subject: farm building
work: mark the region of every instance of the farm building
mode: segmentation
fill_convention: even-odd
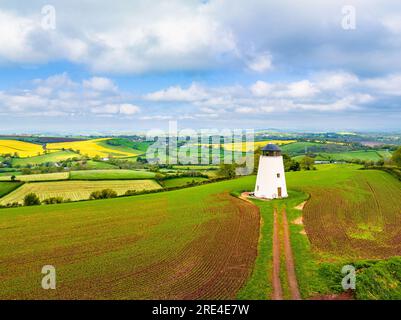
[[[258,198],[274,199],[277,198],[284,198],[288,196],[287,191],[285,176],[283,159],[281,149],[277,146],[273,144],[268,144],[261,149],[262,153],[260,157],[254,195]]]

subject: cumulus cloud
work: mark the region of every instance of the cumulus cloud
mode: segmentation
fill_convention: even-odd
[[[196,101],[206,99],[207,95],[206,91],[200,86],[196,84],[192,84],[188,89],[184,89],[180,86],[175,86],[165,89],[144,95],[144,99],[152,101],[188,101]]]
[[[250,59],[247,63],[248,68],[253,71],[261,73],[269,70],[272,69],[272,55],[269,53],[262,53]]]
[[[84,88],[91,89],[98,91],[116,91],[117,89],[116,85],[113,82],[113,81],[107,78],[101,77],[92,77],[91,79],[85,80],[84,79],[83,84]]]
[[[34,79],[29,87],[7,91],[0,91],[0,113],[26,116],[36,115],[37,116],[46,116],[95,115],[131,116],[140,112],[140,107],[127,101],[124,101],[125,94],[119,90],[112,80],[105,78],[94,78],[86,79],[81,82],[75,82],[65,73],[49,77],[45,79]]]
[[[352,44],[349,35],[341,28],[342,6],[335,0],[320,2],[306,0],[296,3],[292,1],[255,0],[244,2],[240,0],[196,1],[176,0],[154,4],[143,1],[121,1],[118,6],[108,1],[85,2],[74,0],[66,2],[59,0],[52,1],[57,13],[56,30],[44,30],[41,26],[41,14],[37,4],[30,2],[19,5],[10,0],[3,0],[0,10],[0,63],[41,63],[64,60],[85,65],[99,73],[137,73],[194,70],[217,70],[225,66],[239,70],[246,68],[258,73],[271,70],[274,62],[274,69],[285,68],[289,70],[305,66],[319,68],[323,66],[356,71],[366,70],[387,72],[391,69],[401,71],[398,49],[400,31],[399,14],[401,5],[390,1],[365,0],[355,2],[358,16],[358,32],[352,33]],[[386,60],[376,64],[370,61],[382,53],[386,55]]]

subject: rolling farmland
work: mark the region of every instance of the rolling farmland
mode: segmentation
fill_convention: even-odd
[[[69,178],[69,172],[61,172],[59,173],[54,173],[40,174],[22,175],[18,175],[16,176],[17,180],[24,181],[24,182],[35,181],[42,181],[61,180],[65,180]],[[11,176],[0,176],[0,181],[7,181],[11,180]]]
[[[175,187],[184,186],[193,182],[200,182],[208,180],[206,178],[198,177],[180,177],[182,178],[178,178],[168,179],[161,182],[163,187],[168,188]]]
[[[146,171],[130,170],[125,170],[117,169],[115,170],[112,169],[108,170],[95,170],[73,171],[70,174],[70,179],[75,180],[113,180],[142,179],[151,179],[155,177],[155,173]]]
[[[15,158],[12,160],[13,166],[17,166],[36,165],[41,164],[49,162],[56,162],[73,158],[78,157],[76,158],[80,158],[80,155],[74,152],[67,150],[63,151],[58,151],[38,156],[34,156],[26,158]]]
[[[43,182],[27,183],[15,191],[0,199],[0,204],[5,205],[9,203],[17,202],[22,203],[25,196],[30,193],[36,193],[41,201],[51,197],[60,197],[66,200],[69,199],[73,201],[88,199],[92,192],[108,188],[112,189],[117,192],[118,195],[122,195],[128,190],[134,190],[138,191],[143,190],[152,190],[161,188],[161,186],[152,180],[110,181],[72,181],[51,182]]]
[[[9,154],[11,155],[18,154],[19,157],[29,157],[36,156],[43,153],[44,151],[43,147],[40,145],[21,141],[15,140],[0,140],[0,154]]]
[[[0,298],[65,299],[183,299],[233,298],[249,277],[256,254],[259,225],[258,209],[250,204],[229,195],[228,190],[253,185],[253,176],[242,179],[169,192],[116,199],[2,210],[0,217],[3,235],[0,239]],[[42,290],[37,281],[43,264],[50,264],[57,267],[57,290]]]
[[[140,153],[133,149],[130,151],[124,150],[117,148],[113,148],[112,146],[108,146],[103,143],[112,138],[101,138],[99,139],[95,139],[83,141],[66,142],[56,143],[51,143],[47,144],[47,149],[51,150],[55,150],[70,149],[83,155],[87,155],[91,157],[97,157],[95,156],[103,157],[107,157],[112,156],[117,158],[126,157],[130,157],[138,155]]]
[[[229,191],[253,190],[255,177],[251,176],[175,191],[116,199],[27,208],[3,209],[0,216],[0,225],[18,232],[11,245],[0,239],[0,275],[6,280],[0,289],[0,297],[53,298],[96,298],[136,298],[140,299],[173,298],[216,298],[269,299],[271,292],[273,210],[286,209],[300,293],[303,298],[333,292],[327,274],[320,271],[323,263],[358,261],[360,259],[375,259],[401,255],[400,239],[401,235],[401,183],[385,172],[373,170],[360,170],[358,165],[319,165],[316,171],[290,172],[286,174],[290,195],[288,199],[269,201],[253,201],[259,207],[262,220],[257,257],[256,250],[258,221],[256,206],[230,196]],[[44,292],[36,287],[36,275],[30,271],[45,263],[58,265],[61,289],[56,293]],[[86,181],[44,182],[54,190],[56,184],[73,183],[87,183]],[[294,208],[308,197],[308,193],[311,197],[302,211]],[[63,229],[45,228],[62,219]],[[39,185],[43,183],[28,183],[5,197],[9,197],[30,185]],[[284,299],[289,297],[289,284],[283,281]],[[8,270],[9,261],[19,261],[16,270]],[[358,294],[362,297],[370,296],[365,291],[361,288]],[[91,181],[91,186],[95,183],[113,183],[118,181]],[[303,215],[303,224],[294,222]],[[69,185],[68,190],[77,190],[76,186]],[[124,276],[116,278],[114,272]],[[29,257],[38,257],[37,261]]]

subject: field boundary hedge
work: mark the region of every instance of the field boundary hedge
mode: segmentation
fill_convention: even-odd
[[[388,173],[394,177],[401,181],[401,167],[400,169],[396,168],[388,167],[372,166],[374,167],[362,168],[362,170],[378,170],[383,171]]]

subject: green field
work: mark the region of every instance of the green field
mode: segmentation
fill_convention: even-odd
[[[63,180],[67,180],[69,177],[69,172],[62,172],[58,173],[53,173],[41,174],[21,175],[16,175],[16,179],[22,181],[26,182],[33,181],[42,181]],[[0,176],[0,181],[2,181],[11,180],[11,176]]]
[[[173,169],[182,170],[193,170],[197,171],[208,170],[218,170],[219,168],[219,166],[201,165],[176,165],[178,166],[173,166]]]
[[[208,179],[200,177],[181,177],[179,178],[167,179],[165,180],[161,183],[163,187],[168,188],[184,186],[191,183],[196,182],[200,182],[208,180]]]
[[[56,162],[73,158],[78,157],[78,158],[81,156],[76,153],[68,150],[64,150],[66,151],[61,151],[53,152],[43,155],[26,158],[17,158],[13,159],[12,164],[14,166],[27,166],[28,164],[33,165],[38,165],[49,162]]]
[[[388,157],[388,153],[380,153],[376,151],[372,150],[368,150],[364,151],[352,151],[340,153],[319,153],[316,158],[316,160],[327,160],[346,161],[350,161],[360,159],[358,160],[371,161],[377,161],[385,159],[382,155],[386,156],[387,159]]]
[[[21,187],[0,199],[0,204],[5,205],[9,203],[17,202],[22,203],[25,196],[30,193],[34,193],[37,194],[41,201],[51,197],[60,197],[66,200],[76,201],[88,199],[92,192],[105,189],[111,189],[117,192],[118,195],[123,195],[128,190],[134,190],[138,191],[145,190],[152,190],[161,188],[159,184],[153,180],[109,181],[72,181],[51,182],[44,182],[26,183]]]
[[[89,170],[75,171],[71,171],[70,175],[70,179],[75,180],[113,180],[146,179],[151,179],[155,177],[155,173],[151,172],[134,170],[128,170],[112,169],[110,170]]]
[[[98,145],[117,151],[122,152],[126,152],[134,154],[139,154],[137,155],[144,153],[146,150],[143,150],[144,146],[138,143],[133,142],[127,139],[121,138],[113,138],[113,139],[97,142]],[[136,149],[137,147],[141,148],[140,150]]]
[[[234,222],[235,212],[242,212],[241,219],[250,218],[254,207],[229,195],[230,192],[248,191],[254,189],[255,177],[251,176],[174,191],[126,198],[28,208],[2,209],[0,217],[0,225],[4,227],[4,235],[0,240],[0,276],[5,280],[0,283],[0,298],[141,298],[145,299],[170,298],[224,298],[236,296],[242,299],[270,299],[271,289],[272,210],[286,208],[289,223],[297,277],[302,297],[307,298],[317,295],[338,292],[337,278],[341,273],[337,266],[352,263],[358,264],[361,259],[383,259],[401,255],[401,182],[385,172],[373,170],[359,170],[360,166],[348,164],[344,165],[319,165],[317,171],[286,172],[290,197],[282,200],[253,202],[260,208],[261,224],[258,252],[252,273],[243,268],[241,275],[234,266],[245,265],[256,258],[251,254],[243,262],[236,261],[229,269],[235,268],[237,276],[227,276],[229,261],[226,251],[233,250],[237,253],[229,257],[238,258],[255,251],[252,232],[244,234]],[[371,298],[397,297],[398,287],[387,286],[387,275],[397,279],[392,269],[398,265],[390,261],[364,270],[363,286],[357,288],[356,297]],[[36,270],[45,264],[57,265],[61,291],[45,292],[38,287]],[[295,209],[307,196],[311,196],[303,211]],[[40,183],[24,184],[17,192],[29,185],[40,185]],[[241,225],[255,224],[255,220],[251,219]],[[294,223],[302,214],[303,224]],[[245,240],[245,251],[237,248]],[[328,264],[334,271],[326,272]],[[375,288],[368,287],[368,283],[374,283]],[[218,238],[224,233],[224,240]],[[380,285],[387,289],[380,291]]]
[[[2,235],[0,239],[0,299],[26,298],[44,299],[201,299],[215,298],[226,299],[233,298],[249,276],[256,253],[259,223],[258,214],[254,207],[229,195],[229,191],[243,186],[252,187],[254,180],[252,177],[169,192],[124,198],[2,210],[0,216]],[[44,290],[40,287],[41,267],[49,264],[57,267],[57,290]]]
[[[106,169],[117,169],[117,166],[114,165],[106,162],[101,161],[89,160],[88,160],[85,165],[85,169],[89,170]]]
[[[8,194],[17,188],[22,185],[22,183],[16,182],[0,182],[0,198]]]

